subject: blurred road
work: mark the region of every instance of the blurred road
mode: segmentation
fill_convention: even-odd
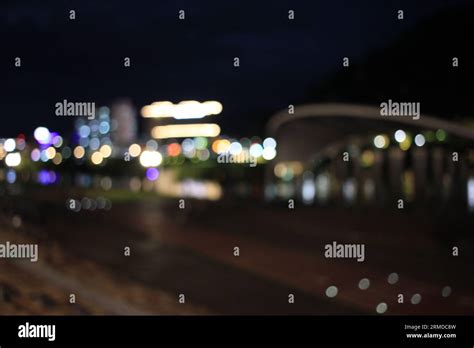
[[[294,211],[283,207],[268,207],[250,202],[230,202],[208,205],[190,201],[185,209],[178,209],[178,202],[163,204],[145,200],[113,204],[111,211],[91,211],[71,212],[65,208],[66,195],[56,193],[50,197],[44,193],[30,196],[19,211],[24,223],[14,233],[39,239],[41,253],[61,254],[61,257],[47,257],[45,262],[28,265],[22,269],[37,275],[45,274],[52,288],[61,283],[60,274],[70,280],[61,281],[70,291],[87,283],[95,288],[93,295],[89,289],[88,296],[106,312],[141,314],[180,314],[185,313],[254,314],[376,314],[376,306],[383,301],[388,305],[387,314],[474,314],[474,286],[471,274],[472,257],[463,252],[457,257],[451,256],[451,244],[434,236],[429,220],[407,214],[390,214],[379,211],[374,215],[348,210],[336,211],[298,207]],[[324,258],[324,245],[333,241],[366,244],[366,262]],[[139,288],[137,295],[148,299],[158,297],[167,300],[147,307],[144,300],[139,310],[130,309],[129,304],[138,301],[119,293],[129,292],[131,288]],[[121,301],[109,302],[102,299],[112,287]],[[336,286],[339,292],[335,298],[326,297],[326,288]],[[361,278],[368,278],[371,284],[367,290],[358,289]],[[388,274],[398,273],[399,281],[392,285],[387,282]],[[420,304],[409,303],[414,293],[422,295]],[[441,292],[446,285],[453,290],[447,298]],[[178,303],[179,294],[185,294],[186,304]],[[397,294],[404,294],[404,304],[397,303]],[[125,246],[131,247],[131,256],[124,256]],[[96,288],[107,281],[110,289]],[[240,256],[234,256],[234,247],[240,247]],[[288,303],[288,294],[294,294],[294,303]],[[51,272],[58,272],[53,278]]]

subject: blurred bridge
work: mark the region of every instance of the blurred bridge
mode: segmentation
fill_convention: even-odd
[[[298,199],[308,204],[320,203],[351,204],[359,203],[396,206],[396,200],[401,199],[408,203],[417,201],[429,206],[439,201],[471,211],[474,207],[474,130],[464,125],[423,114],[418,119],[408,116],[381,116],[380,107],[346,104],[310,104],[295,107],[293,115],[286,109],[275,114],[267,124],[267,133],[278,141],[278,157],[268,166],[266,174],[266,198],[271,199]]]

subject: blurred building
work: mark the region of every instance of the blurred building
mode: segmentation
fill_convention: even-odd
[[[77,136],[77,143],[84,148],[87,152],[100,150],[99,149],[104,145],[112,146],[111,131],[110,109],[104,105],[96,111],[96,117],[90,120],[82,117],[78,117],[75,123],[75,132]]]
[[[112,104],[111,109],[112,140],[115,146],[123,147],[127,147],[137,140],[137,112],[131,101],[124,99]]]

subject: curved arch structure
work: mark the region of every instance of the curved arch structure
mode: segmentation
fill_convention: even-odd
[[[273,116],[269,121],[267,125],[268,134],[275,135],[282,126],[290,122],[303,119],[327,117],[332,118],[347,117],[357,119],[361,119],[382,122],[391,122],[418,128],[429,129],[443,129],[449,133],[467,139],[474,140],[474,130],[462,126],[453,122],[443,120],[429,115],[421,114],[417,120],[407,116],[381,116],[379,107],[354,104],[332,103],[324,103],[320,104],[307,104],[295,107],[294,114],[289,114],[286,109],[282,110]]]
[[[287,109],[282,110],[270,118],[267,124],[267,134],[278,139],[279,147],[279,159],[284,161],[289,160],[309,161],[314,155],[323,151],[334,149],[348,137],[352,135],[391,132],[398,128],[414,131],[443,129],[449,134],[466,140],[470,142],[474,141],[474,130],[453,122],[440,119],[430,115],[423,114],[417,119],[407,116],[381,116],[379,107],[364,105],[336,103],[323,103],[321,104],[308,104],[295,107],[294,114],[289,114]]]

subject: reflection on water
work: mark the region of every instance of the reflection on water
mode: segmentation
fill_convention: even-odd
[[[470,177],[467,184],[467,196],[469,211],[472,212],[474,211],[474,177]]]

